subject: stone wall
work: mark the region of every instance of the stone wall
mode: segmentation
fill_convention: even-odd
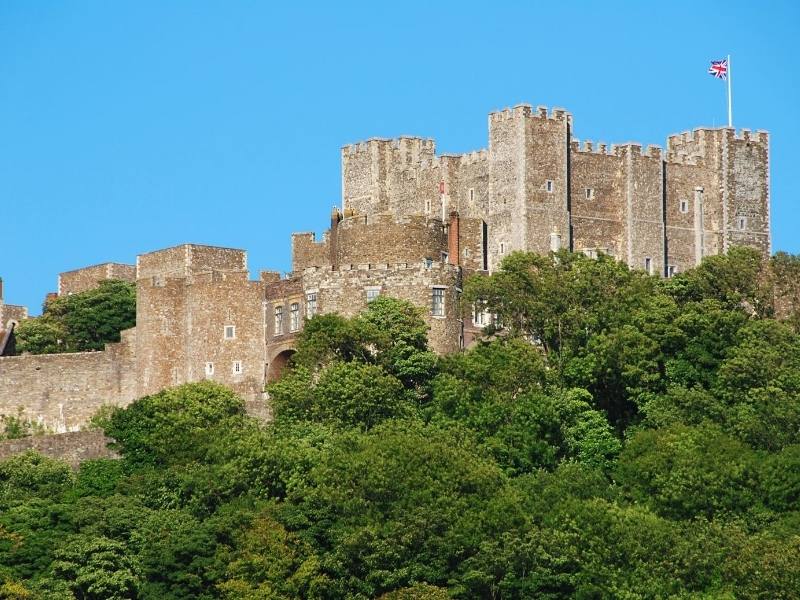
[[[47,431],[64,432],[80,429],[104,405],[126,406],[136,398],[134,343],[134,330],[124,331],[121,343],[107,345],[105,351],[97,352],[41,355],[28,355],[0,358],[0,414],[18,417],[44,426]]]
[[[68,463],[71,467],[76,468],[85,460],[119,458],[118,454],[106,446],[113,441],[104,435],[102,431],[96,430],[85,430],[85,431],[28,437],[17,439],[0,441],[0,461],[5,460],[15,455],[32,450],[50,458],[61,460]]]
[[[334,272],[329,268],[308,268],[302,275],[304,290],[315,290],[317,295],[317,309],[319,313],[335,313],[350,317],[357,315],[367,307],[367,290],[375,290],[380,294],[407,300],[419,307],[429,327],[429,344],[432,350],[443,354],[460,350],[461,320],[459,289],[461,284],[459,268],[440,262],[428,267],[421,265],[380,265],[373,267],[366,265],[347,267]],[[433,288],[445,289],[445,315],[441,317],[431,315]]]
[[[97,287],[100,281],[114,279],[118,279],[134,283],[136,276],[136,266],[117,263],[104,263],[62,273],[58,276],[58,295],[66,295],[83,292]]]

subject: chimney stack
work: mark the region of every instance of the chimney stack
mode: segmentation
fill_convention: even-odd
[[[457,266],[460,264],[460,257],[459,248],[460,224],[459,213],[456,211],[451,211],[448,232],[448,259],[450,264]]]

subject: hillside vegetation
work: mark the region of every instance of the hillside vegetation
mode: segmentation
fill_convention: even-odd
[[[520,253],[510,255],[496,274],[467,282],[465,299],[498,316],[484,341],[465,353],[441,358],[426,350],[426,327],[414,306],[380,297],[357,319],[320,315],[306,323],[291,370],[269,389],[276,420],[265,427],[245,415],[241,399],[210,381],[170,389],[95,418],[118,446],[122,461],[86,461],[76,474],[59,462],[28,453],[0,464],[0,598],[159,599],[353,599],[414,600],[475,599],[797,598],[800,585],[800,340],[791,309],[781,321],[774,319],[774,296],[790,298],[797,283],[798,260],[780,255],[767,270],[752,252],[738,250],[664,282],[605,258],[594,260],[561,252],[556,259]]]

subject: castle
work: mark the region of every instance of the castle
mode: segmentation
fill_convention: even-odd
[[[103,403],[123,405],[169,386],[207,378],[227,384],[242,395],[253,412],[265,411],[264,384],[280,376],[305,320],[319,313],[357,314],[378,294],[407,299],[424,310],[431,348],[440,353],[455,352],[470,342],[482,327],[484,315],[463,313],[459,298],[463,277],[496,269],[505,255],[518,249],[543,253],[564,248],[594,256],[603,252],[655,276],[669,277],[735,245],[746,245],[770,254],[769,172],[768,133],[726,128],[704,128],[668,137],[666,149],[629,143],[612,146],[576,141],[569,112],[522,105],[489,114],[489,149],[461,155],[436,155],[434,141],[415,137],[370,140],[342,148],[342,208],[332,210],[330,229],[318,240],[313,233],[292,234],[292,273],[261,271],[259,279],[250,281],[246,255],[242,250],[187,244],[140,255],[134,265],[105,264],[60,274],[58,295],[83,291],[108,278],[135,280],[137,288],[137,324],[103,352],[0,357],[0,414],[21,414],[59,432],[80,428]],[[0,355],[9,353],[15,322],[26,316],[21,307],[4,307],[0,299]]]

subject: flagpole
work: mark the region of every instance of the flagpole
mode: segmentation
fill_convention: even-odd
[[[733,127],[732,122],[732,108],[731,75],[732,71],[731,66],[731,59],[729,54],[727,60],[727,79],[728,113],[728,127],[731,128]]]

